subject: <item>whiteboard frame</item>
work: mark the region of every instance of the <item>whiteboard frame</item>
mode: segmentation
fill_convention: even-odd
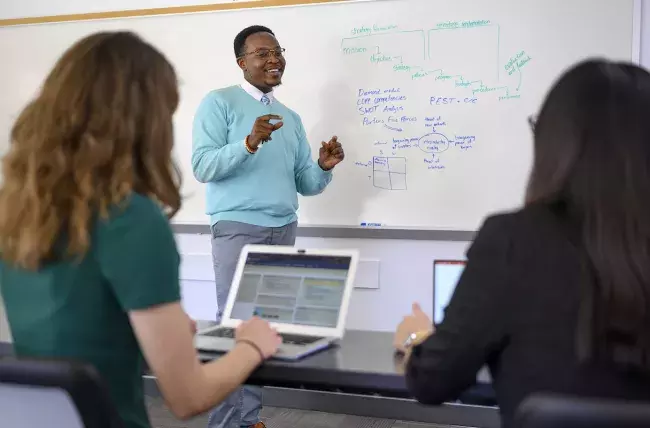
[[[643,16],[643,0],[634,0],[633,11],[632,45],[632,62],[638,65],[641,65],[642,36]]]
[[[311,238],[354,239],[386,239],[438,241],[463,242],[473,241],[476,231],[451,230],[406,228],[390,228],[370,227],[348,226],[317,226],[299,225],[297,229],[297,236]],[[211,235],[211,228],[209,224],[193,224],[171,223],[172,231],[177,234]]]
[[[9,27],[46,24],[79,22],[99,20],[107,20],[163,16],[236,11],[254,9],[310,6],[365,1],[384,1],[382,0],[247,0],[236,3],[226,2],[207,4],[162,7],[139,9],[117,10],[98,12],[89,12],[71,13],[59,15],[34,16],[0,19],[0,27]]]

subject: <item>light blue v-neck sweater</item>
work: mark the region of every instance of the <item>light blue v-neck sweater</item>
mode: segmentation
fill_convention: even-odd
[[[276,100],[268,107],[255,99],[239,86],[232,86],[210,92],[202,101],[194,118],[193,133],[192,167],[194,175],[199,182],[206,183],[206,212],[210,217],[212,225],[221,220],[227,220],[267,227],[279,227],[297,221],[298,193],[306,196],[320,194],[333,178],[331,172],[323,171],[311,157],[311,151],[300,117],[294,112]],[[262,145],[254,155],[247,152],[243,141],[251,131],[256,118],[270,113],[282,116],[283,127],[272,133],[272,140]]]

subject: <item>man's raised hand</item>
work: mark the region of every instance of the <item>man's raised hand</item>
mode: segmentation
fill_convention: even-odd
[[[282,116],[272,114],[268,114],[257,118],[253,126],[250,134],[248,138],[248,145],[255,150],[262,144],[272,139],[271,134],[283,126]],[[279,120],[274,124],[270,123],[271,120]]]

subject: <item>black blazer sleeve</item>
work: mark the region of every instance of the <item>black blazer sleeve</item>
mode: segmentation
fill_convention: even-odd
[[[426,404],[439,404],[445,401],[454,400],[465,390],[476,383],[476,374],[493,353],[501,349],[507,339],[509,270],[508,266],[512,248],[507,221],[502,217],[490,217],[484,224],[467,254],[468,262],[447,308],[443,322],[438,326],[435,333],[413,350],[406,369],[406,380],[410,393],[420,402]]]

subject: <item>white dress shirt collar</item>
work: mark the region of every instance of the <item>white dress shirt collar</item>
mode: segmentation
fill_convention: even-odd
[[[269,99],[272,104],[274,100],[273,91],[269,92],[265,94],[263,92],[251,84],[247,81],[244,81],[241,85],[242,89],[243,89],[250,95],[255,99],[260,102],[261,102],[263,96],[266,95]]]

